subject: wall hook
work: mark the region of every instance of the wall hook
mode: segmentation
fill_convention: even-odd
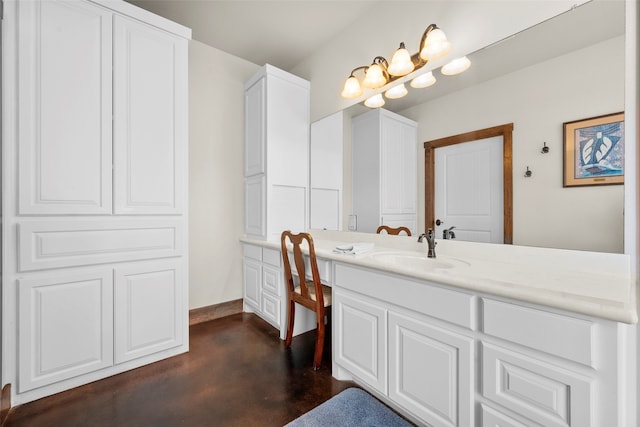
[[[541,148],[541,153],[545,154],[548,153],[549,153],[549,148],[546,144],[546,143],[545,141],[542,150]]]
[[[531,177],[532,176],[532,172],[527,165],[527,169],[524,175],[525,178]]]

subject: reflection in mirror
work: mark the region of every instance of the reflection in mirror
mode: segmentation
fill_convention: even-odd
[[[623,253],[623,185],[563,188],[563,123],[624,111],[624,1],[593,0],[565,13],[470,55],[472,67],[460,76],[448,77],[434,69],[438,84],[424,89],[412,89],[405,98],[387,101],[384,107],[418,123],[418,134],[414,160],[418,168],[417,233],[425,230],[424,142],[513,122],[513,243],[519,245]],[[370,111],[362,105],[355,105],[344,111],[345,139],[344,216],[351,214],[350,118]],[[537,173],[526,180],[522,173],[527,166]],[[549,149],[547,154],[540,153],[544,142]]]

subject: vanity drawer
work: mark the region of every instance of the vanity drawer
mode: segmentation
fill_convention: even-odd
[[[476,329],[476,299],[473,295],[448,289],[427,283],[408,279],[397,275],[379,272],[365,268],[361,268],[335,262],[334,277],[334,285],[367,295],[389,303],[398,305],[423,314],[470,329]]]
[[[502,302],[489,299],[483,299],[483,331],[487,334],[515,343],[522,345],[589,366],[595,367],[594,355],[595,324],[589,321],[545,311]]]
[[[277,267],[281,267],[281,251],[267,248],[263,248],[262,257],[263,262],[271,265]]]
[[[482,393],[486,398],[542,425],[549,427],[559,427],[574,426],[587,427],[592,426],[592,412],[584,408],[594,408],[592,391],[593,379],[545,362],[483,342],[482,347]]]
[[[280,299],[266,293],[262,293],[262,313],[264,318],[278,329],[280,328],[280,317],[281,303]]]
[[[259,246],[244,244],[243,247],[243,251],[244,257],[253,259],[258,261],[262,261],[262,248]]]
[[[283,288],[281,277],[281,273],[280,269],[274,268],[263,264],[263,282],[262,280],[263,290],[264,290],[269,292],[275,296],[281,296],[281,288]]]

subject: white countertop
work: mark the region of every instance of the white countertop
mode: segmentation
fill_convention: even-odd
[[[487,244],[437,239],[435,263],[426,258],[427,243],[418,243],[416,237],[379,235],[364,233],[311,230],[317,256],[323,258],[466,289],[510,298],[626,323],[638,323],[636,285],[631,276],[629,255],[540,248],[510,245]],[[374,250],[358,255],[337,253],[333,251],[336,246],[362,242],[374,242]],[[240,241],[280,250],[280,241],[266,241],[243,237]]]

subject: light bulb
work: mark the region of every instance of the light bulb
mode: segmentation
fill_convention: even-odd
[[[345,98],[356,98],[362,95],[363,92],[360,86],[359,82],[356,77],[350,76],[345,82],[344,87],[340,95]]]
[[[386,104],[385,103],[384,98],[383,100],[382,94],[377,94],[365,100],[364,105],[370,108],[377,108],[381,107]]]
[[[438,59],[448,54],[452,48],[452,44],[447,39],[443,31],[436,27],[436,28],[430,31],[427,36],[419,56],[425,61]]]
[[[398,50],[394,54],[392,58],[391,62],[388,68],[388,74],[395,76],[403,76],[408,74],[413,71],[415,67],[411,59],[411,57],[408,51],[405,47],[404,42],[402,42]]]
[[[391,88],[385,92],[385,96],[389,99],[394,99],[401,98],[407,95],[408,92],[404,84],[400,84]]]
[[[379,88],[383,86],[387,83],[387,79],[384,75],[383,70],[381,66],[377,64],[372,64],[367,70],[364,81],[362,83],[364,87],[374,89]]]
[[[441,71],[442,74],[450,76],[459,74],[465,71],[470,67],[471,63],[469,59],[465,56],[455,59],[448,63],[442,66]]]
[[[432,71],[423,74],[413,79],[410,84],[412,88],[423,88],[428,87],[432,85],[436,82],[436,78],[433,75]]]

